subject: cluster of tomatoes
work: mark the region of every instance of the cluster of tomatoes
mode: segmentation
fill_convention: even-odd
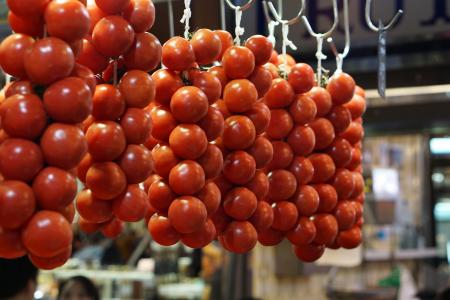
[[[71,224],[75,213],[73,201],[77,193],[75,169],[87,151],[87,142],[80,125],[92,112],[92,98],[96,83],[94,75],[91,71],[75,62],[82,38],[88,33],[89,23],[89,15],[84,5],[78,1],[64,0],[51,1],[45,0],[24,1],[20,0],[8,0],[10,24],[16,33],[6,38],[0,45],[0,65],[5,72],[14,78],[13,82],[4,89],[4,98],[0,107],[2,141],[0,147],[0,172],[3,178],[0,184],[0,257],[14,258],[27,254],[35,265],[44,269],[54,268],[63,264],[71,256],[72,236]],[[43,37],[45,26],[48,37]]]
[[[78,167],[78,177],[85,185],[85,189],[78,193],[76,204],[77,210],[80,215],[79,226],[84,232],[91,233],[100,230],[106,237],[115,238],[121,233],[125,222],[138,222],[146,216],[148,209],[146,193],[140,185],[152,174],[153,166],[151,151],[144,146],[151,136],[152,123],[150,113],[147,107],[155,97],[155,86],[152,78],[148,73],[160,64],[161,46],[157,38],[147,32],[153,25],[155,17],[154,5],[151,0],[111,1],[98,0],[88,3],[87,8],[91,17],[90,33],[83,41],[83,48],[77,61],[97,73],[97,84],[93,98],[93,107],[91,117],[84,122],[83,127],[86,133],[88,152]]]

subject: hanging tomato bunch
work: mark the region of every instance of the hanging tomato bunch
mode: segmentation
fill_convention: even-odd
[[[88,33],[90,18],[86,7],[80,2],[74,0],[38,1],[8,0],[10,24],[15,33],[4,40],[0,46],[0,67],[13,78],[12,83],[6,86],[4,91],[5,99],[0,106],[0,113],[2,132],[2,141],[0,147],[0,172],[4,180],[0,184],[0,257],[15,258],[27,254],[35,265],[43,269],[51,269],[61,265],[70,257],[72,244],[72,230],[70,224],[73,220],[75,212],[73,202],[77,192],[77,185],[74,171],[87,151],[87,140],[79,125],[92,113],[92,98],[95,87],[95,77],[91,71],[75,62],[83,37]],[[45,27],[47,36],[43,37]]]

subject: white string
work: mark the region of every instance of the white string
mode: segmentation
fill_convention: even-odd
[[[235,21],[236,25],[235,30],[235,39],[234,41],[236,45],[240,46],[241,42],[240,40],[240,36],[244,35],[245,29],[239,25],[241,25],[242,16],[242,12],[240,7],[238,5],[235,9]]]
[[[336,60],[337,68],[335,72],[336,73],[342,73],[343,69],[343,64],[344,58],[342,54],[338,54],[336,57]]]
[[[192,13],[190,7],[191,0],[184,0],[185,7],[182,18],[181,18],[180,22],[185,24],[185,27],[184,36],[187,40],[189,37],[189,33],[190,27],[189,22],[192,15]]]
[[[316,38],[317,40],[317,48],[316,57],[318,62],[317,67],[317,78],[318,84],[320,87],[322,76],[322,60],[324,60],[328,57],[323,53],[323,37],[320,36]]]
[[[5,85],[7,85],[11,82],[12,76],[6,73],[4,73],[5,77]]]
[[[275,28],[279,23],[279,22],[272,20],[268,23],[268,30],[269,32],[268,39],[272,44],[274,48],[276,44],[275,33]]]
[[[283,36],[282,43],[282,51],[283,59],[282,70],[284,71],[284,75],[287,75],[287,53],[286,49],[288,45],[293,51],[297,50],[297,48],[293,42],[288,38],[289,30],[289,25],[287,22],[283,22],[282,25],[282,38]]]

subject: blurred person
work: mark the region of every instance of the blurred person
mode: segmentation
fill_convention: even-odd
[[[34,295],[37,285],[37,278],[38,270],[30,261],[26,255],[24,257],[16,259],[0,259],[0,299],[5,300],[29,300],[34,299]]]
[[[93,282],[89,279],[83,276],[75,276],[61,283],[59,287],[58,300],[100,300],[99,294],[97,289]]]

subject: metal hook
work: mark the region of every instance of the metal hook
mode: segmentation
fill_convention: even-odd
[[[231,0],[225,0],[228,5],[231,9],[235,10],[239,9],[240,11],[244,11],[250,8],[251,6],[255,1],[256,0],[248,0],[250,1],[246,4],[242,6],[235,6],[232,2]]]
[[[381,28],[379,28],[372,23],[371,18],[371,11],[372,1],[370,0],[366,0],[365,13],[365,18],[368,26],[372,31],[379,32]],[[400,9],[386,26],[382,25],[381,31],[386,31],[392,28],[398,20],[403,13],[403,10]]]
[[[343,0],[344,5],[343,10],[344,8],[344,15],[345,43],[345,47],[342,53],[339,53],[335,44],[333,41],[332,37],[328,37],[327,41],[330,45],[333,53],[336,57],[342,60],[342,59],[346,58],[350,50],[350,30],[349,17],[348,0]]]
[[[282,24],[292,25],[298,23],[300,20],[304,10],[305,6],[305,0],[301,0],[301,7],[299,12],[296,17],[293,18],[289,20],[283,20],[281,14],[281,12],[277,12],[277,11],[274,6],[271,2],[263,1],[263,6],[266,12],[267,10],[267,6],[268,6],[270,10],[276,21],[277,21]],[[266,16],[266,17],[270,17],[267,11]]]
[[[338,14],[338,9],[337,0],[333,0],[333,9],[334,21],[333,25],[330,30],[324,33],[316,33],[312,28],[306,16],[303,16],[302,18],[308,31],[310,35],[317,38],[321,38],[323,39],[329,37],[337,27],[339,21]]]

